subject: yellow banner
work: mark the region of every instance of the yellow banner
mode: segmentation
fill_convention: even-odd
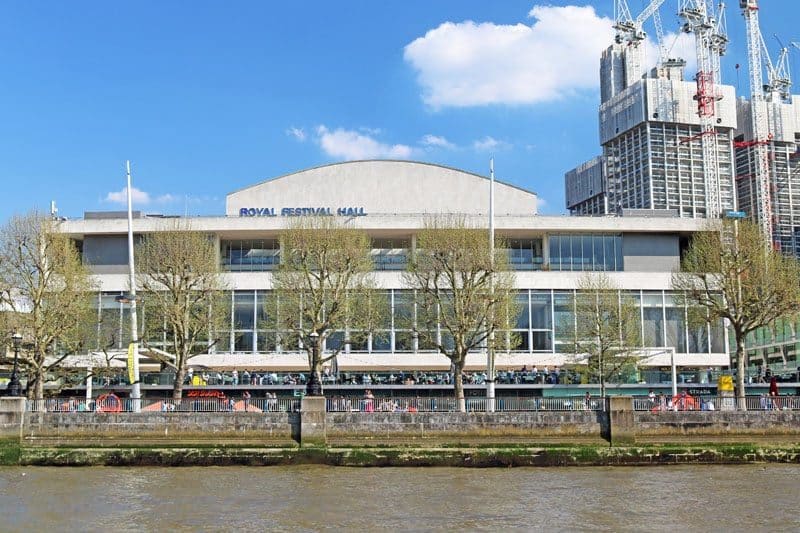
[[[134,372],[134,355],[135,357],[134,343],[129,343],[127,364],[128,372],[128,376],[130,384],[133,384],[135,379]]]

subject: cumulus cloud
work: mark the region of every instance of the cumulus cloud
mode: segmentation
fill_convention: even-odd
[[[419,142],[424,146],[429,147],[451,149],[451,150],[456,148],[456,145],[452,143],[442,136],[438,136],[430,134],[425,134]]]
[[[165,194],[153,197],[149,192],[140,190],[133,186],[131,189],[132,202],[136,205],[148,205],[152,203],[158,203],[163,204],[176,202],[182,198],[171,194]],[[122,191],[110,192],[106,194],[105,201],[109,203],[122,204],[127,205],[127,187],[123,187]]]
[[[473,142],[473,148],[477,151],[493,151],[505,149],[510,148],[511,144],[502,140],[498,140],[490,136],[487,136],[483,138]]]
[[[135,204],[148,205],[151,201],[151,197],[149,193],[140,190],[133,186],[131,189],[132,202]],[[123,187],[122,191],[110,192],[106,195],[105,201],[110,203],[127,204],[127,187]]]
[[[389,144],[381,142],[371,135],[341,128],[331,130],[322,125],[317,128],[317,141],[322,150],[328,155],[337,159],[352,160],[383,158],[407,159],[413,157],[414,149],[408,145],[400,144]]]
[[[462,107],[492,104],[529,104],[558,100],[582,90],[596,90],[599,85],[598,62],[601,52],[614,40],[613,20],[598,16],[592,6],[537,6],[528,13],[534,20],[533,24],[502,25],[489,22],[446,22],[406,45],[403,58],[417,71],[417,80],[422,89],[423,100],[432,107]]]
[[[291,137],[300,142],[306,141],[306,135],[305,131],[301,128],[291,127],[286,130],[286,134]]]

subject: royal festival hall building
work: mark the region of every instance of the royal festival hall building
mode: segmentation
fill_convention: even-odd
[[[402,273],[415,246],[415,236],[434,215],[459,214],[475,226],[488,228],[489,178],[448,167],[419,162],[375,160],[332,164],[277,177],[227,194],[224,216],[179,217],[181,227],[210,234],[214,238],[231,304],[229,327],[209,352],[191,360],[198,367],[223,370],[307,371],[307,356],[295,346],[282,346],[276,332],[261,328],[265,299],[270,292],[272,271],[280,262],[279,236],[292,218],[322,214],[339,217],[346,226],[362,229],[371,237],[376,278],[393,309],[384,333],[363,343],[348,345],[338,358],[338,371],[448,371],[450,361],[435,351],[422,349],[411,332],[394,326],[398,311],[413,305],[413,293],[404,286]],[[632,295],[640,308],[642,339],[649,339],[647,367],[669,367],[673,348],[675,364],[682,370],[705,376],[709,366],[717,369],[729,365],[727,333],[723,327],[693,329],[687,325],[686,312],[671,294],[671,277],[693,233],[704,230],[706,220],[674,217],[618,216],[580,217],[538,215],[536,193],[499,181],[495,185],[495,232],[508,247],[509,262],[514,271],[522,310],[515,323],[518,342],[496,355],[497,369],[569,365],[574,327],[574,298],[577,285],[586,271],[603,271],[621,289]],[[83,219],[64,220],[59,228],[76,240],[100,287],[96,305],[104,328],[111,328],[120,350],[129,343],[128,307],[115,299],[128,290],[127,220],[125,212],[86,212]],[[133,223],[135,237],[176,228],[176,217],[135,213]],[[466,371],[479,371],[486,368],[486,354],[477,352],[468,357]],[[156,347],[161,339],[151,338],[147,342]],[[104,337],[98,332],[97,349]]]

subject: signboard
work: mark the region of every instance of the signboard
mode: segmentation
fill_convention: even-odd
[[[362,216],[366,216],[365,208],[362,205],[353,207],[284,207],[279,209],[272,207],[243,207],[239,209],[239,217],[272,217],[281,216],[285,217],[304,216],[348,216],[353,217]]]
[[[745,211],[737,211],[729,210],[725,212],[725,218],[743,219],[747,217],[747,215]]]
[[[132,384],[135,382],[134,367],[135,350],[134,347],[135,347],[134,343],[130,343],[128,349],[128,353],[127,364],[129,383]]]

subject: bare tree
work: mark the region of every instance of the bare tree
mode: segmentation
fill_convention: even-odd
[[[591,381],[599,383],[601,397],[606,398],[606,384],[624,371],[635,367],[642,355],[641,323],[638,307],[634,299],[619,289],[605,273],[587,273],[578,281],[575,306],[575,327],[574,356],[576,363],[586,366]]]
[[[218,340],[219,331],[224,328],[229,318],[229,307],[225,305],[225,286],[221,277],[220,266],[216,246],[212,236],[177,224],[174,228],[149,234],[142,239],[136,250],[137,266],[137,283],[143,302],[142,306],[147,319],[143,321],[143,341],[155,337],[166,338],[165,350],[160,350],[144,341],[148,353],[176,371],[173,389],[173,399],[180,400],[189,363],[192,358],[209,350]]]
[[[279,342],[284,349],[301,349],[306,352],[311,375],[307,385],[307,394],[311,396],[323,395],[321,377],[324,364],[334,359],[349,344],[362,343],[383,323],[388,313],[388,303],[384,293],[377,290],[370,253],[370,239],[365,232],[345,227],[336,217],[298,217],[281,233],[281,262],[272,279],[274,292],[266,310],[269,322],[274,324],[279,333]]]
[[[673,274],[672,285],[682,296],[690,309],[702,309],[706,313],[691,313],[689,318],[696,322],[699,318],[710,323],[726,320],[734,334],[736,346],[736,368],[737,396],[740,408],[744,408],[746,351],[745,342],[747,335],[756,329],[773,325],[776,320],[800,313],[800,266],[795,258],[784,256],[770,247],[757,224],[746,220],[741,222],[725,221],[718,227],[710,227],[707,231],[695,234],[682,262],[681,271]]]
[[[495,348],[504,348],[507,340],[506,335],[494,335],[508,330],[517,313],[516,308],[513,273],[508,270],[508,260],[502,240],[498,241],[493,258],[490,250],[487,230],[469,226],[463,217],[430,219],[416,237],[417,246],[408,270],[404,275],[405,286],[415,290],[416,320],[411,326],[418,337],[420,345],[430,346],[450,360],[454,373],[454,392],[460,412],[466,410],[462,374],[467,356],[471,351],[488,348],[489,342],[495,342]]]
[[[33,399],[43,399],[45,375],[60,365],[64,357],[82,350],[87,338],[87,331],[96,321],[95,309],[91,306],[94,287],[89,270],[83,265],[77,246],[68,236],[57,232],[57,222],[36,212],[12,217],[0,231],[0,305],[6,309],[4,320],[6,326],[22,334],[23,340],[19,364],[28,370],[27,396]]]

